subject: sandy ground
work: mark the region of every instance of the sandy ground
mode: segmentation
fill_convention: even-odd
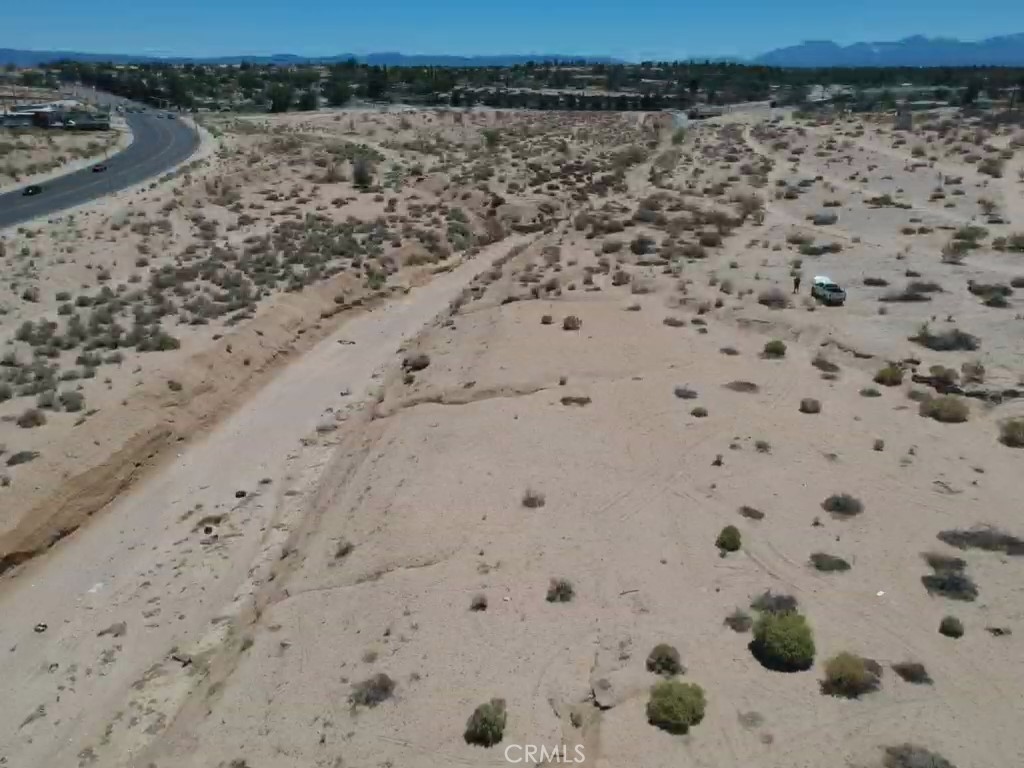
[[[883,121],[767,122],[738,115],[696,126],[679,145],[652,121],[609,123],[604,116],[518,115],[494,147],[478,146],[485,125],[420,112],[412,115],[304,116],[213,126],[222,146],[208,173],[230,180],[239,161],[257,169],[234,187],[246,205],[265,161],[302,177],[320,142],[358,137],[400,168],[423,164],[391,203],[354,192],[353,215],[363,222],[392,208],[412,218],[421,199],[459,200],[475,230],[497,209],[508,238],[439,259],[445,271],[398,265],[371,308],[321,317],[338,289],[350,296],[360,281],[348,270],[296,293],[270,294],[238,327],[171,325],[182,344],[126,380],[83,425],[11,432],[42,456],[12,470],[6,541],[14,541],[54,491],[32,490],[32,480],[75,465],[71,450],[54,460],[54,440],[81,440],[80,478],[103,455],[110,471],[88,497],[115,501],[47,553],[11,568],[0,588],[3,675],[17,695],[5,699],[0,755],[16,764],[228,766],[508,766],[510,745],[579,746],[590,766],[881,767],[884,747],[913,742],[961,767],[1021,764],[1024,672],[1020,551],[955,550],[938,533],[985,524],[1024,537],[1016,507],[1020,451],[998,442],[1000,424],[1021,414],[1021,315],[1011,283],[1024,275],[1012,246],[1024,223],[1017,133],[965,123],[895,135]],[[810,670],[788,674],[764,669],[724,618],[768,589],[794,596],[815,633],[816,659]],[[709,701],[703,721],[679,737],[649,726],[644,708],[654,680],[643,662],[655,643],[671,643]],[[845,650],[881,663],[881,689],[852,700],[822,694],[824,661]],[[970,396],[966,423],[942,423],[918,414],[935,364],[951,369]],[[965,602],[927,593],[928,551],[961,557],[979,595]],[[473,708],[496,696],[506,700],[509,720],[500,744],[490,749],[467,745],[462,734]],[[955,327],[978,338],[976,350],[935,351],[909,339],[926,321],[933,332]],[[818,306],[806,292],[814,274],[828,274],[850,293],[843,308]],[[395,684],[389,698],[373,708],[351,704],[358,684],[381,672]],[[841,492],[861,500],[863,513],[844,519],[821,508],[825,498]],[[939,283],[923,301],[880,301],[912,280]],[[1007,159],[999,179],[978,171],[965,146]],[[925,664],[933,684],[904,682],[889,666],[906,660]],[[723,557],[714,540],[729,523],[740,530],[743,546]],[[300,211],[332,206],[332,189],[296,194]],[[904,384],[887,388],[871,380],[891,360],[905,368]],[[544,599],[552,578],[569,579],[576,595],[566,604]],[[198,167],[190,200],[224,195]],[[829,573],[810,566],[812,553],[841,557],[850,570]],[[134,484],[125,460],[151,450],[154,465]],[[943,615],[961,618],[967,632],[958,641],[937,632]],[[197,242],[174,219],[167,246]],[[277,139],[297,148],[288,163],[267,153]],[[89,504],[63,504],[75,526],[89,516]],[[621,164],[615,157],[630,138],[645,150]],[[788,345],[780,360],[761,353],[772,338]],[[963,195],[934,196],[937,174]],[[914,168],[916,142],[939,148]],[[163,437],[134,446],[147,422]],[[241,367],[231,361],[239,348],[261,362]],[[834,224],[809,221],[825,210],[839,213]],[[800,411],[804,398],[819,400],[820,414]],[[804,276],[802,295],[790,294],[794,274]],[[526,491],[544,496],[542,505],[525,506]],[[118,235],[115,249],[146,241]],[[787,307],[768,307],[772,287]]]

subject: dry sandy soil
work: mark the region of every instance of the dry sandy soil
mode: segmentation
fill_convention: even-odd
[[[901,134],[882,118],[811,122],[738,115],[694,127],[681,142],[656,115],[335,113],[207,124],[221,142],[216,156],[125,200],[7,235],[5,242],[5,401],[1,460],[20,455],[0,492],[2,674],[11,692],[1,706],[0,765],[413,767],[509,765],[509,745],[560,745],[592,766],[985,767],[1024,762],[1022,526],[1018,515],[1021,401],[1024,192],[1020,131],[937,114]],[[814,665],[794,672],[773,671],[737,613],[769,621],[752,603],[767,590],[792,597],[814,634]],[[649,724],[647,654],[669,643],[708,701],[702,719],[681,736]],[[497,746],[470,746],[463,734],[475,707],[503,698],[508,720]],[[876,673],[853,697],[837,695],[827,661],[845,650]],[[807,294],[815,274],[828,274],[849,291],[845,307],[823,307]],[[960,639],[938,632],[946,615],[963,621]],[[365,158],[373,178],[360,189],[350,179]],[[727,525],[739,530],[739,548],[716,544]],[[921,763],[926,749],[950,762]]]
[[[28,183],[81,167],[121,149],[130,141],[130,132],[126,130],[115,130],[96,132],[81,132],[40,129],[0,129],[0,192],[10,187]]]

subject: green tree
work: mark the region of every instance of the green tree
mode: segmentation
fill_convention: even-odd
[[[311,88],[302,92],[299,98],[298,109],[304,111],[316,111],[319,107],[319,96],[317,88]]]
[[[278,83],[271,86],[267,92],[267,97],[270,103],[270,112],[275,113],[287,112],[291,107],[294,95],[293,89],[290,85],[283,83]]]

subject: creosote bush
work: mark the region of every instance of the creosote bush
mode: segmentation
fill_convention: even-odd
[[[850,569],[850,564],[843,558],[825,553],[813,553],[810,557],[810,561],[814,568],[822,572],[843,572]]]
[[[903,744],[895,746],[886,746],[883,761],[884,768],[956,768],[955,765],[940,755],[922,747],[911,744]]]
[[[691,415],[697,418],[704,418],[708,416],[708,411],[705,407],[697,406],[690,411]]]
[[[522,506],[533,509],[543,507],[545,504],[545,498],[544,494],[531,489],[527,489],[524,494],[522,500]]]
[[[964,632],[964,627],[962,622],[956,617],[947,615],[941,621],[939,627],[940,634],[952,638],[957,639],[963,636]]]
[[[848,652],[841,652],[827,661],[825,667],[825,677],[821,684],[822,692],[830,695],[848,698],[857,698],[861,695],[875,691],[880,687],[881,668],[877,663]]]
[[[464,739],[468,744],[486,747],[490,747],[498,743],[502,740],[507,720],[506,705],[504,699],[494,698],[476,708],[468,720],[464,734]]]
[[[648,671],[663,675],[670,676],[681,674],[685,671],[680,659],[680,654],[676,648],[668,644],[661,643],[655,646],[648,655],[646,662],[646,667]]]
[[[706,704],[704,692],[700,686],[675,680],[664,680],[652,686],[646,712],[649,723],[672,734],[686,734],[689,728],[700,723],[704,716]]]
[[[937,397],[930,397],[922,401],[919,406],[919,415],[944,423],[959,423],[966,422],[969,417],[969,408],[963,399],[953,395],[944,395]]]
[[[809,669],[813,663],[815,648],[812,631],[802,615],[794,611],[781,613],[769,612],[763,613],[754,625],[754,639],[749,647],[754,655],[766,668],[778,671],[792,672]]]
[[[379,673],[355,685],[349,699],[352,706],[364,706],[373,708],[392,696],[396,684],[389,676],[383,673]]]
[[[799,409],[801,413],[810,414],[818,414],[821,410],[821,404],[817,399],[809,398],[803,398],[800,403]]]
[[[580,329],[582,325],[582,321],[579,317],[571,315],[564,318],[562,326],[565,331],[576,331]]]
[[[893,671],[904,681],[916,684],[931,685],[933,682],[924,665],[918,662],[900,662],[891,664]]]
[[[723,623],[737,633],[743,633],[749,631],[753,625],[753,619],[748,613],[738,608],[736,608],[733,612],[726,617]]]
[[[767,358],[781,358],[785,356],[787,348],[783,341],[776,339],[768,342],[764,345],[763,352],[763,356]]]
[[[741,535],[739,530],[735,526],[729,525],[723,528],[716,540],[716,545],[723,555],[730,552],[734,552],[739,550],[741,546]]]
[[[1009,447],[1020,448],[1024,448],[1024,418],[1014,418],[1004,421],[1000,426],[1000,435],[999,439],[1001,443]]]

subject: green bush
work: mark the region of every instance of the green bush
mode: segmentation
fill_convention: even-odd
[[[763,355],[768,358],[780,358],[785,356],[787,349],[786,344],[782,341],[777,339],[767,342],[764,346],[763,351]]]
[[[813,663],[815,651],[813,636],[811,629],[802,615],[796,612],[778,613],[767,612],[761,615],[754,626],[754,639],[750,647],[755,656],[765,667],[778,671],[799,671],[809,669]]]
[[[963,637],[964,631],[964,627],[961,621],[955,617],[947,615],[941,621],[939,627],[939,633],[947,637],[958,638]]]
[[[741,535],[739,530],[735,526],[729,525],[722,529],[716,540],[716,546],[721,550],[723,554],[738,551],[741,546]]]
[[[890,364],[878,371],[874,378],[874,382],[881,385],[890,387],[902,385],[904,374],[903,368]]]
[[[673,680],[657,682],[650,690],[650,697],[646,709],[647,717],[650,724],[674,734],[686,734],[690,727],[700,723],[704,716],[706,704],[704,692],[700,686]]]
[[[1000,426],[1000,442],[1009,447],[1024,448],[1024,418],[1015,418],[1003,422]],[[3,399],[1,395],[0,399]]]
[[[506,705],[503,699],[495,698],[484,704],[479,705],[474,711],[468,720],[464,734],[464,738],[467,743],[479,746],[489,747],[499,743],[502,739],[507,720]]]

